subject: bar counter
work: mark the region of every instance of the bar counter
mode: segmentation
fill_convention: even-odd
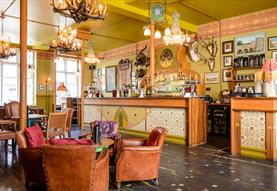
[[[277,108],[277,98],[263,97],[258,98],[232,98],[231,101],[231,151],[232,155],[237,156],[242,155],[271,160],[276,160],[276,128],[277,114],[276,116]]]
[[[162,126],[169,129],[167,140],[175,143],[184,144],[189,146],[193,146],[205,143],[207,138],[206,113],[206,104],[199,98],[163,97],[152,97],[136,98],[130,97],[132,98],[85,98],[84,103],[85,123],[88,123],[93,120],[113,120],[118,122],[121,132],[134,135],[143,136],[147,136],[150,131],[157,126]]]

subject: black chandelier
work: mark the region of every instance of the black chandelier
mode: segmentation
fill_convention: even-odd
[[[107,10],[107,5],[102,3],[101,0],[52,0],[52,2],[51,6],[53,7],[53,11],[65,17],[69,17],[71,18],[78,23],[85,21],[89,19],[104,20]]]

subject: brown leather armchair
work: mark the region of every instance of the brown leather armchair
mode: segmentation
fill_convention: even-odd
[[[104,191],[108,190],[109,184],[109,156],[107,150],[102,151],[99,157],[96,159],[95,147],[88,145],[42,145],[43,157],[43,164],[45,172],[47,179],[47,184],[48,190],[57,191],[99,191]]]
[[[136,138],[122,139],[120,149],[117,154],[116,171],[116,180],[118,189],[120,189],[121,182],[126,181],[150,180],[155,179],[157,184],[159,184],[157,180],[158,176],[160,160],[161,150],[168,130],[166,128],[156,127],[150,134],[148,140],[153,136],[154,132],[159,132],[159,135],[153,138],[157,140],[152,140],[156,144],[153,146],[146,146],[147,142],[149,142],[144,139],[140,138]]]
[[[45,178],[43,169],[42,164],[42,153],[40,148],[29,148],[25,137],[24,132],[20,131],[21,132],[16,132],[16,137],[18,145],[19,155],[21,163],[23,168],[25,181],[25,185],[28,186],[30,181],[31,182],[40,183],[45,183]]]

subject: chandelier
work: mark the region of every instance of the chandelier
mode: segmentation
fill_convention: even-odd
[[[180,15],[178,12],[174,12],[172,15],[172,26],[171,30],[168,28],[165,29],[165,33],[163,39],[166,45],[173,44],[178,44],[183,45],[185,43],[189,43],[191,39],[190,38],[188,34],[183,34],[183,32],[181,31],[179,23]]]
[[[93,49],[93,44],[91,40],[88,42],[88,54],[86,58],[85,56],[85,62],[91,65],[97,64],[100,63],[100,59],[96,57],[96,56]]]
[[[97,19],[104,20],[107,10],[107,5],[102,3],[101,0],[52,0],[52,2],[51,6],[53,7],[53,12],[58,13],[63,16],[72,18],[72,19],[78,23],[85,21],[89,19]]]
[[[11,56],[15,56],[16,54],[16,50],[15,48],[11,48],[10,45],[10,41],[9,37],[3,37],[4,29],[3,24],[3,20],[4,16],[2,14],[1,16],[2,20],[1,24],[2,26],[0,42],[0,58],[5,59],[6,59]]]
[[[50,47],[55,48],[60,51],[66,51],[64,52],[75,51],[80,51],[83,43],[82,42],[81,40],[76,39],[77,32],[76,29],[74,30],[73,31],[71,27],[66,27],[68,28],[65,28],[58,33],[58,37],[56,40],[52,40],[50,43]]]

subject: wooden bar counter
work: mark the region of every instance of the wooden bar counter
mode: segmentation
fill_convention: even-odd
[[[243,155],[271,160],[276,160],[276,127],[277,98],[263,97],[259,98],[232,98],[231,103],[231,152],[233,156]]]
[[[207,138],[206,115],[206,105],[200,98],[160,97],[147,97],[143,98],[85,98],[84,103],[85,123],[88,123],[93,120],[113,120],[118,122],[120,129],[123,133],[127,133],[135,135],[147,136],[150,131],[157,126],[162,126],[169,129],[169,133],[167,139],[169,141],[177,143],[184,143],[189,146],[199,145],[205,143]]]

